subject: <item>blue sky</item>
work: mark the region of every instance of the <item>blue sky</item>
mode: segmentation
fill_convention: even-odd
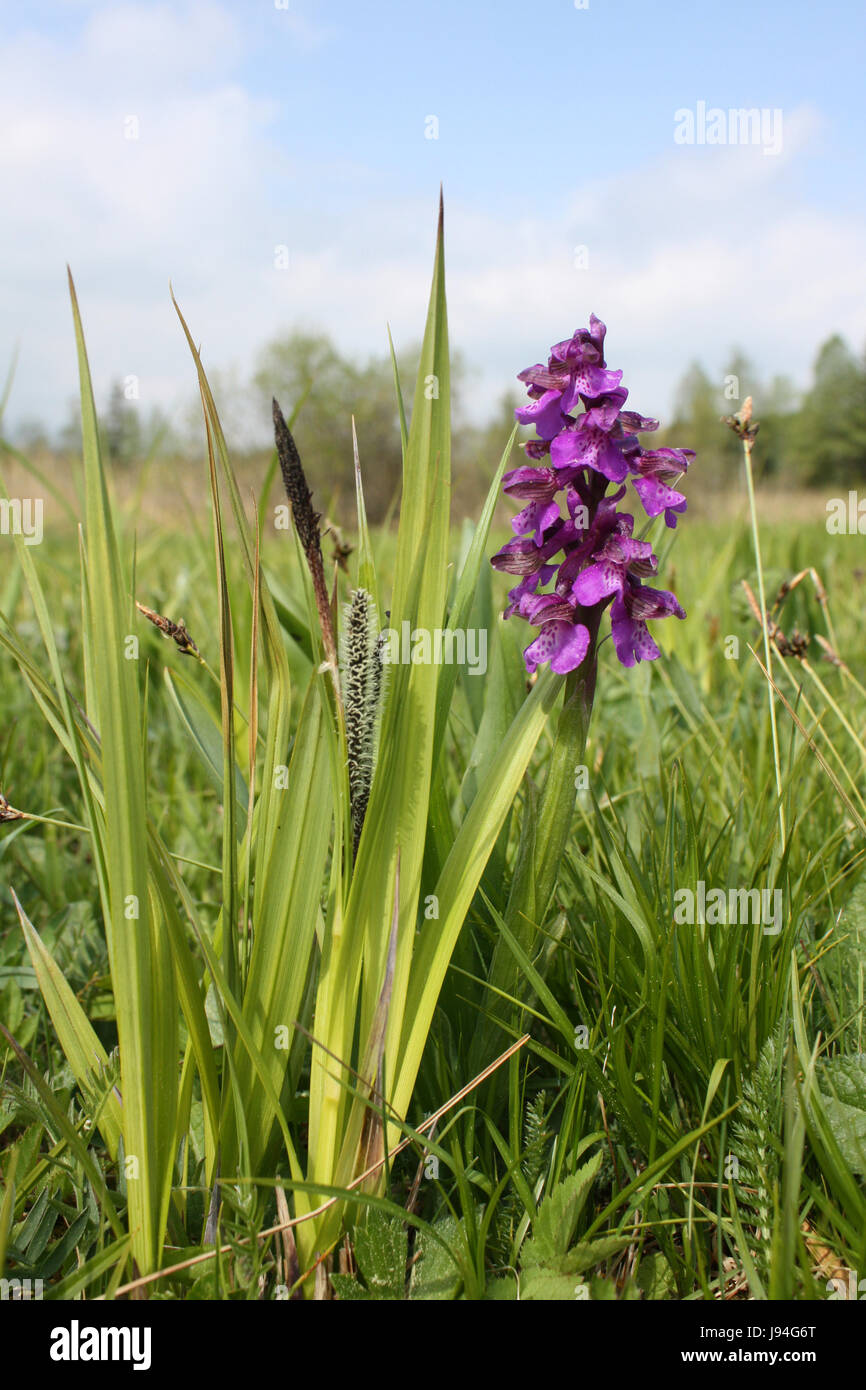
[[[445,186],[447,266],[452,339],[473,366],[473,403],[483,416],[523,367],[596,312],[608,323],[608,362],[624,369],[635,409],[665,415],[682,370],[697,357],[720,383],[729,348],[743,344],[767,377],[786,372],[803,386],[818,343],[838,330],[859,350],[866,342],[863,71],[866,12],[852,3],[590,0],[586,9],[569,0],[419,3],[245,0],[126,4],[65,0],[17,5],[0,2],[0,370],[20,352],[9,417],[63,420],[76,376],[63,268],[68,260],[75,274],[98,391],[114,377],[138,376],[142,402],[174,408],[194,394],[190,363],[167,294],[170,279],[209,364],[244,379],[264,342],[293,327],[321,327],[362,358],[385,350],[387,321],[400,345],[418,337],[425,308],[439,181]],[[781,111],[781,150],[767,154],[759,143],[677,144],[674,113],[709,108]],[[288,247],[288,269],[275,266],[275,247]]]

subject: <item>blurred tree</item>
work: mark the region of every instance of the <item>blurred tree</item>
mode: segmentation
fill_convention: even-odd
[[[57,431],[55,442],[55,449],[60,455],[81,454],[81,427],[80,404],[78,398],[69,398],[67,402],[66,418],[63,424]]]
[[[704,491],[729,486],[739,467],[739,446],[733,435],[720,422],[723,415],[732,413],[739,408],[738,399],[725,395],[725,380],[713,382],[699,362],[693,362],[682,379],[675,395],[674,417],[669,427],[649,439],[668,445],[696,450],[700,467],[691,486]],[[740,390],[740,376],[738,372],[727,372],[725,376],[735,376],[738,395]],[[730,365],[741,366],[743,361],[738,354]]]
[[[98,411],[101,447],[107,460],[116,467],[127,468],[138,465],[155,456],[176,457],[181,451],[181,445],[165,413],[155,405],[144,411],[137,399],[130,399],[123,382],[116,380],[110,386],[107,407]],[[68,402],[67,419],[56,434],[53,446],[55,452],[61,455],[81,455],[81,426],[80,403],[76,397]],[[201,414],[199,405],[199,432]]]
[[[760,448],[755,457],[758,463],[758,476],[792,480],[795,472],[793,452],[799,420],[798,393],[790,378],[777,374],[766,387],[760,388],[755,400],[755,414],[760,423]]]
[[[51,450],[51,441],[45,426],[39,421],[32,419],[24,419],[19,422],[15,428],[12,437],[14,445],[25,455],[47,452]]]
[[[799,392],[790,378],[784,375],[778,374],[772,378],[769,386],[765,388],[763,395],[763,408],[776,416],[789,416],[794,414],[799,406]]]
[[[354,510],[354,479],[352,421],[354,416],[368,514],[371,524],[383,520],[399,494],[402,460],[399,417],[390,355],[359,362],[342,355],[326,335],[295,332],[268,345],[260,355],[253,378],[257,413],[270,420],[271,398],[276,396],[287,417],[300,400],[304,401],[293,432],[313,490],[318,494],[318,506],[334,517]],[[459,425],[461,385],[465,370],[460,354],[452,354],[451,375],[454,464],[455,477],[466,463]],[[397,355],[398,368],[408,421],[410,417],[420,349],[412,347]]]
[[[475,517],[488,492],[494,474],[515,424],[514,410],[525,403],[525,398],[513,389],[509,389],[500,399],[492,418],[484,425],[465,425],[457,434],[455,457],[452,515]],[[522,451],[517,447],[519,442],[532,437],[533,431],[526,427],[521,427],[508,467],[515,468],[525,461]],[[510,518],[524,503],[506,504],[504,514]]]
[[[760,447],[755,456],[758,477],[781,476],[793,473],[793,451],[799,425],[796,389],[787,377],[776,375],[768,386],[762,385],[755,366],[741,349],[733,348],[717,385],[699,363],[693,363],[682,379],[675,398],[675,417],[672,425],[661,434],[663,443],[695,448],[700,466],[693,475],[692,489],[708,490],[738,486],[743,476],[741,446],[735,435],[722,422],[722,418],[739,410],[747,397],[753,397],[755,414],[760,423]]]
[[[335,514],[353,505],[354,491],[352,424],[355,420],[368,514],[371,522],[381,521],[397,493],[402,465],[399,419],[390,362],[383,358],[360,365],[342,356],[325,335],[297,332],[269,344],[260,354],[253,380],[260,413],[270,420],[271,400],[275,395],[287,417],[300,401],[304,402],[293,430],[311,487],[317,495],[319,508]],[[408,411],[414,377],[413,364],[403,358],[400,375]]]
[[[820,347],[813,369],[813,383],[803,402],[794,439],[794,459],[802,480],[808,484],[831,482],[856,484],[866,479],[866,363],[857,359],[841,336],[833,335]]]
[[[108,405],[101,419],[102,436],[109,461],[116,466],[126,467],[141,459],[144,453],[142,426],[136,397],[132,398],[127,394],[127,388],[122,381],[116,380],[110,386]]]

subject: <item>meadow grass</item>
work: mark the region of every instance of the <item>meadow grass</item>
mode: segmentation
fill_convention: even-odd
[[[399,530],[368,531],[360,486],[353,553],[335,564],[324,541],[339,623],[352,591],[365,590],[372,626],[467,629],[486,634],[486,670],[425,664],[388,668],[369,732],[376,759],[362,831],[353,815],[351,672],[329,655],[302,546],[262,504],[251,521],[192,338],[188,339],[203,401],[208,502],[181,530],[117,504],[99,449],[86,354],[76,308],[84,441],[80,537],[61,524],[39,548],[20,542],[0,581],[0,697],[3,703],[0,941],[3,1059],[0,1274],[44,1280],[47,1297],[113,1297],[131,1290],[153,1298],[540,1299],[823,1298],[866,1270],[866,1074],[863,1039],[866,932],[862,584],[857,538],[828,536],[819,499],[810,523],[758,519],[763,588],[779,632],[812,638],[795,656],[772,655],[779,773],[771,737],[762,633],[748,595],[758,591],[754,538],[746,515],[684,521],[660,553],[689,617],[664,627],[662,660],[625,671],[602,643],[596,702],[550,906],[510,919],[508,893],[527,840],[549,772],[563,681],[548,673],[529,683],[520,654],[530,631],[501,617],[506,581],[486,563],[502,536],[496,490],[511,447],[490,463],[491,491],[479,521],[454,526],[448,512],[448,348],[440,238],[419,378],[404,440],[405,478]],[[683,891],[700,885],[774,904],[760,921],[677,920]],[[185,626],[197,654],[148,621],[134,602]]]

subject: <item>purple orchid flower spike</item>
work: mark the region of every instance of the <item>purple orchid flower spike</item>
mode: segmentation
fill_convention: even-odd
[[[505,616],[520,615],[540,630],[523,655],[530,675],[545,663],[561,675],[577,670],[595,647],[602,612],[610,605],[612,643],[620,661],[626,668],[661,655],[646,622],[669,616],[686,617],[673,593],[651,589],[640,581],[657,573],[658,561],[649,542],[634,539],[634,515],[617,509],[629,480],[648,519],[663,515],[669,528],[686,509],[686,497],[674,487],[695,456],[691,449],[643,449],[638,436],[658,430],[658,420],[624,408],[629,392],[621,385],[622,371],[609,369],[604,359],[605,324],[591,314],[590,325],[552,347],[546,365],[538,363],[518,374],[527,387],[529,403],[515,411],[518,422],[535,427],[536,437],[524,446],[528,463],[509,472],[504,478],[504,492],[526,504],[511,522],[515,537],[490,560],[494,567],[521,578],[511,591]],[[556,496],[564,492],[565,515]]]
[[[531,958],[540,925],[553,905],[559,867],[573,833],[575,782],[570,772],[585,760],[597,678],[599,635],[604,613],[609,610],[613,651],[626,668],[661,655],[648,624],[663,617],[686,617],[675,595],[649,586],[660,565],[650,542],[637,535],[634,514],[621,508],[631,485],[636,501],[650,519],[663,515],[668,526],[674,526],[687,505],[676,485],[695,455],[690,449],[644,448],[640,438],[658,429],[659,421],[625,408],[628,395],[620,371],[608,369],[604,356],[606,326],[593,315],[588,326],[552,347],[546,364],[537,363],[518,375],[527,387],[528,403],[515,411],[518,422],[534,426],[535,437],[524,445],[525,463],[504,475],[504,492],[522,508],[511,522],[514,535],[490,561],[496,569],[515,576],[504,617],[519,616],[537,631],[523,654],[529,675],[547,665],[563,682],[542,681],[533,695],[558,706],[552,750],[539,796],[524,819],[516,863],[503,918],[509,932],[494,946],[488,1006],[492,1017],[516,994],[514,940]]]

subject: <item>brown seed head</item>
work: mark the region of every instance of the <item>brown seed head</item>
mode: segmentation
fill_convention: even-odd
[[[296,528],[304,550],[309,560],[312,553],[320,551],[319,514],[315,512],[298,450],[277,401],[273,398],[272,405],[276,447],[286,492],[291,505]]]

